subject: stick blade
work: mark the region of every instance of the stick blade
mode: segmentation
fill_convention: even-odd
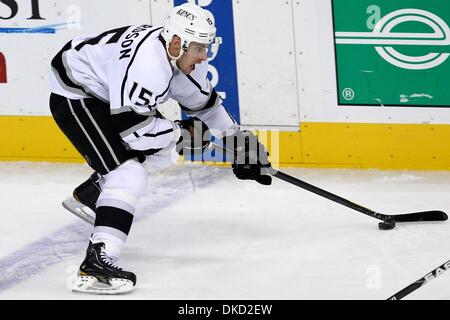
[[[430,211],[417,212],[406,214],[392,215],[393,218],[394,216],[394,221],[397,222],[406,222],[427,221],[444,221],[448,220],[448,216],[445,212],[437,210],[434,210]]]

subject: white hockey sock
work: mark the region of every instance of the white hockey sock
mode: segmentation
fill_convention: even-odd
[[[114,235],[110,233],[104,232],[95,232],[95,228],[91,236],[90,240],[92,243],[96,243],[103,242],[105,245],[105,252],[108,257],[116,264],[119,262],[121,250],[125,244],[125,240]]]

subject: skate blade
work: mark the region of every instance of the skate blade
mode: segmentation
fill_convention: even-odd
[[[75,284],[72,289],[72,292],[79,293],[90,294],[107,295],[124,294],[129,292],[133,290],[134,286],[132,281],[125,279],[113,278],[109,280],[109,285],[98,281],[95,277],[91,276],[78,276]]]
[[[88,207],[84,205],[78,201],[73,197],[71,197],[66,199],[62,202],[62,206],[69,211],[80,218],[89,223],[93,225],[94,225],[95,221],[95,212],[94,212]]]

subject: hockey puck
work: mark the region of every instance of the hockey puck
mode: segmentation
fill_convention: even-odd
[[[384,222],[380,222],[378,225],[379,229],[382,230],[390,230],[394,228],[395,226],[395,222],[385,221]]]

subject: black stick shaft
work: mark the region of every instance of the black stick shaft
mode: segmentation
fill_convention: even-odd
[[[362,206],[352,202],[348,200],[337,195],[322,189],[303,181],[284,173],[279,171],[273,170],[272,175],[280,179],[295,185],[330,200],[367,215],[381,220],[386,220],[388,217],[385,215],[381,214]]]
[[[388,300],[399,300],[416,290],[441,274],[446,271],[450,268],[450,260],[449,260],[423,277],[417,280],[398,292],[387,299]]]
[[[327,191],[305,182],[282,172],[276,170],[270,167],[271,168],[265,168],[269,174],[287,182],[295,185],[309,191],[345,206],[377,219],[385,221],[390,219],[387,215],[381,214],[367,208],[359,205],[339,196]],[[212,144],[213,146],[222,150],[226,152],[229,156],[234,157],[234,153],[223,146],[213,143]]]
[[[379,213],[350,201],[337,195],[322,189],[303,181],[282,172],[278,171],[271,167],[261,169],[265,170],[265,174],[269,174],[287,182],[309,191],[323,197],[340,204],[376,219],[395,222],[396,221],[442,221],[447,220],[447,216],[444,212],[438,211],[417,212],[408,214],[398,215],[387,215]],[[229,150],[225,147],[212,142],[210,147],[225,151],[226,155],[232,159],[233,159],[234,155],[233,151]]]

